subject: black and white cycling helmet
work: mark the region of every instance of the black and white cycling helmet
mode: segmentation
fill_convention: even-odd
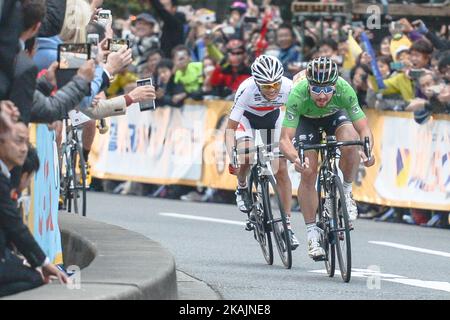
[[[262,55],[257,57],[251,67],[252,75],[254,79],[257,84],[270,84],[278,82],[281,80],[284,73],[284,69],[282,64],[280,60],[273,56],[266,55]]]
[[[306,75],[307,79],[311,85],[324,86],[334,85],[337,82],[339,75],[337,64],[331,59],[326,57],[319,57],[309,62],[307,66]]]

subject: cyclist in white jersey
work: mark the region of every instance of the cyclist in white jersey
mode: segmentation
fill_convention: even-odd
[[[259,129],[262,140],[266,144],[279,143],[283,117],[280,109],[285,105],[292,87],[292,81],[283,76],[284,70],[281,62],[273,56],[263,55],[257,58],[251,66],[252,76],[243,82],[237,90],[234,103],[228,121],[225,140],[228,152],[231,158],[233,146],[237,146],[240,149],[254,146],[255,129]],[[288,175],[286,159],[282,158],[273,161],[272,165],[281,199],[288,218],[288,227],[290,235],[291,247],[294,251],[299,245],[290,225],[292,190],[290,179]],[[240,211],[250,214],[252,202],[247,187],[247,177],[251,164],[249,159],[253,159],[253,155],[244,155],[241,160],[239,168],[235,168],[231,163],[229,169],[231,174],[237,175],[238,183],[236,194],[236,201]],[[279,148],[274,148],[275,153]]]

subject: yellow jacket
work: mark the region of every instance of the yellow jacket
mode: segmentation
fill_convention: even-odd
[[[398,72],[400,73],[395,74],[389,78],[384,80],[385,89],[379,90],[375,77],[372,75],[369,76],[369,80],[371,83],[375,92],[380,92],[384,95],[396,94],[400,94],[404,100],[408,102],[413,99],[414,99],[415,95],[415,91],[414,82],[406,76],[406,74],[402,72]]]
[[[138,78],[134,73],[128,72],[124,72],[126,73],[119,73],[119,74],[115,76],[115,78],[108,89],[107,92],[108,97],[114,97],[118,95],[123,94],[123,90],[125,86],[138,80]]]

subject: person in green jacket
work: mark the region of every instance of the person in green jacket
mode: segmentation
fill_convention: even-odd
[[[183,45],[179,45],[174,48],[172,52],[172,56],[174,65],[175,77],[174,82],[183,86],[186,93],[186,97],[189,96],[195,99],[201,99],[201,90],[203,82],[203,62],[191,62],[190,53],[188,48]]]

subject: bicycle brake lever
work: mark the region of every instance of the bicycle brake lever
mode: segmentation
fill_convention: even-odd
[[[364,152],[368,160],[370,160],[371,156],[370,151],[370,142],[369,137],[365,137],[364,140]]]

